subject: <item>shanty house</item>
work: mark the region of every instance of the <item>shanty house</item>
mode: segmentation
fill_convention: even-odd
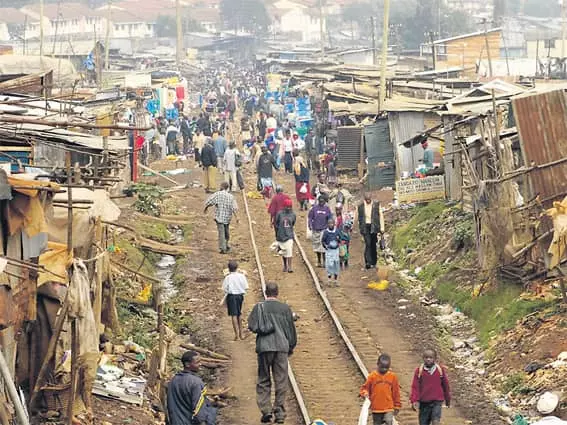
[[[8,41],[23,37],[26,19],[26,15],[14,8],[0,8],[0,41]]]
[[[477,62],[490,56],[491,59],[500,59],[501,37],[502,32],[500,28],[496,28],[486,31],[482,31],[434,41],[433,44],[429,43],[421,45],[421,52],[422,56],[427,56],[433,59],[433,50],[435,50],[435,61],[431,60],[436,70],[455,66],[459,66],[463,68],[466,74],[475,74]],[[487,53],[487,44],[489,50]]]

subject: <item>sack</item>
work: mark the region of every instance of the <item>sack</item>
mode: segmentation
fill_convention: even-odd
[[[379,241],[379,247],[382,251],[386,249],[386,241],[383,235],[381,235],[381,237]]]
[[[257,334],[263,336],[269,335],[275,331],[275,328],[273,323],[266,314],[265,309],[264,302],[258,304],[258,330]]]
[[[240,153],[236,153],[235,156],[235,166],[237,167],[241,167],[242,165],[242,158]]]
[[[312,231],[309,227],[308,222],[306,222],[306,239],[308,240],[312,240],[313,234],[312,235]]]
[[[303,194],[304,194],[308,192],[307,183],[305,183],[300,187],[299,192]]]
[[[209,401],[205,399],[202,405],[197,414],[192,417],[192,422],[199,424],[212,425],[216,425],[217,409],[211,405]]]
[[[236,175],[237,179],[237,183],[240,190],[244,190],[245,186],[245,185],[242,174],[241,174],[240,170],[237,170]]]

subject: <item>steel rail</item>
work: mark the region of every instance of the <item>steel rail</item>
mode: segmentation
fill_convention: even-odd
[[[254,234],[254,231],[251,216],[248,204],[245,190],[242,190],[242,196],[247,218],[250,235],[261,284],[264,300],[266,297],[265,291],[266,287],[266,282],[260,257]],[[311,425],[311,420],[307,408],[292,369],[291,363],[288,360],[288,377],[299,407],[305,425]]]

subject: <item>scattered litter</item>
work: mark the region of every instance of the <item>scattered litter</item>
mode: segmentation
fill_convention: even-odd
[[[389,282],[387,280],[383,280],[379,282],[372,281],[366,286],[370,289],[381,291],[387,290],[389,286]]]
[[[256,191],[250,191],[245,195],[250,199],[263,199],[263,195],[260,192]]]
[[[405,303],[409,303],[410,301],[407,299],[402,298],[397,301],[397,302],[401,304]]]
[[[191,170],[183,168],[178,168],[176,169],[164,171],[160,174],[171,175],[173,176],[178,175],[191,173]]]
[[[420,266],[416,267],[414,270],[414,274],[416,275],[419,275],[423,269],[421,268],[423,267],[418,267]]]

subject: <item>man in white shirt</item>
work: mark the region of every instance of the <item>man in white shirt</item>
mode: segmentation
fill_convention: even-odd
[[[241,317],[243,300],[249,286],[248,282],[244,274],[238,271],[238,263],[232,260],[228,264],[229,273],[225,278],[222,285],[222,288],[225,294],[225,298],[228,314],[231,318],[235,336],[235,341],[239,339],[244,339],[242,331],[242,322]]]
[[[225,151],[223,160],[225,169],[225,180],[229,185],[230,191],[235,192],[239,191],[239,188],[237,178],[237,172],[238,168],[237,161],[237,157],[240,155],[236,147],[235,142],[231,141],[229,145],[229,149]]]
[[[283,149],[284,159],[285,171],[290,174],[293,173],[293,158],[292,153],[294,149],[294,143],[289,129],[285,131],[285,136],[283,140]]]
[[[266,121],[266,125],[268,133],[275,131],[275,130],[277,127],[277,121],[275,117],[271,114],[270,114]]]
[[[567,425],[567,421],[561,419],[554,415],[558,411],[559,403],[560,399],[558,394],[551,392],[546,392],[541,395],[537,403],[537,409],[539,413],[544,417],[536,422],[531,425]]]

